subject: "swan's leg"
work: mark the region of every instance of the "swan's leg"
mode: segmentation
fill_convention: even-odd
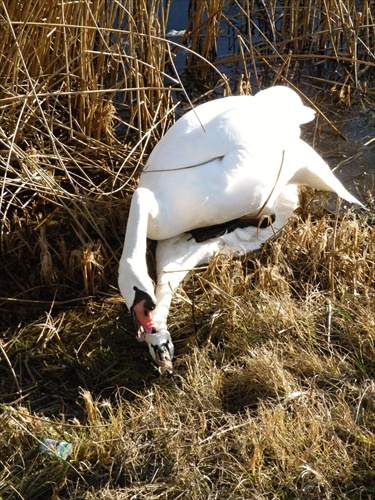
[[[197,266],[208,262],[210,257],[218,250],[217,242],[220,238],[215,238],[207,242],[196,242],[189,233],[185,233],[176,237],[165,240],[159,241],[156,250],[156,265],[158,272],[157,277],[156,294],[157,304],[154,313],[154,319],[156,327],[158,331],[167,330],[167,319],[171,302],[174,292],[190,271],[191,271]]]
[[[167,319],[173,295],[176,289],[190,271],[187,270],[179,271],[175,269],[169,272],[166,268],[159,276],[156,288],[156,294],[157,304],[153,314],[155,327],[157,331],[162,331],[167,330]]]
[[[298,204],[297,186],[292,185],[286,187],[275,204],[276,219],[272,226],[259,229],[255,227],[240,228],[230,233],[202,242],[196,242],[189,233],[158,242],[156,250],[156,266],[158,271],[156,291],[156,305],[153,315],[154,325],[157,333],[146,334],[146,340],[149,347],[150,353],[163,372],[172,373],[173,344],[167,328],[167,320],[170,306],[174,291],[191,270],[197,266],[209,263],[220,251],[228,255],[240,256],[260,249],[261,245],[270,238],[283,227]]]
[[[219,250],[219,238],[215,238],[209,242],[197,243],[188,232],[176,237],[165,240],[159,241],[156,250],[156,265],[158,272],[156,290],[156,307],[153,314],[154,321],[157,332],[169,339],[172,346],[173,346],[171,338],[167,328],[167,319],[172,298],[175,290],[191,270],[192,270],[198,265],[209,262],[210,258]],[[146,341],[153,340],[151,335],[146,335]],[[174,348],[172,351],[173,356]]]
[[[173,373],[173,366],[172,362],[174,354],[174,346],[169,332],[167,328],[167,318],[174,291],[186,275],[188,271],[182,270],[177,270],[173,262],[166,263],[165,257],[169,255],[168,248],[172,240],[164,240],[158,243],[159,252],[156,252],[162,255],[161,260],[159,257],[159,264],[164,261],[162,270],[158,275],[156,290],[156,306],[153,312],[153,317],[154,329],[157,333],[146,334],[145,339],[148,345],[150,354],[158,366],[161,372],[169,375]],[[169,268],[175,269],[172,273],[167,272]],[[163,251],[167,253],[163,257]],[[158,257],[157,259],[157,269],[158,267]]]
[[[244,229],[239,228],[232,232],[203,242],[196,242],[188,232],[170,239],[159,241],[156,250],[157,281],[156,290],[156,306],[153,312],[153,320],[157,332],[168,332],[167,323],[170,306],[175,291],[179,285],[194,268],[200,265],[208,264],[220,251],[228,255],[233,254],[240,256],[260,248],[262,242],[271,237],[274,233],[273,229],[268,228],[267,237],[260,239],[258,229],[254,227],[249,227]],[[260,228],[260,232],[265,230]]]
[[[241,256],[260,249],[263,243],[280,231],[298,205],[298,191],[297,186],[291,185],[284,188],[275,205],[276,219],[271,226],[263,228],[251,227],[239,228],[232,232],[203,242],[196,242],[191,236],[189,232],[170,239],[159,241],[156,250],[156,266],[158,271],[156,291],[156,307],[153,313],[154,321],[157,331],[167,331],[167,319],[172,298],[175,290],[189,272],[197,266],[209,263],[216,254],[223,252],[228,255]]]
[[[171,373],[174,350],[169,332],[158,332],[155,325],[153,313],[156,303],[156,299],[154,291],[154,286],[148,274],[146,259],[147,234],[149,218],[157,212],[157,204],[153,193],[145,188],[138,188],[133,195],[128,220],[123,251],[120,261],[119,270],[119,288],[133,317],[138,340],[147,342],[151,356],[159,367],[162,373]]]

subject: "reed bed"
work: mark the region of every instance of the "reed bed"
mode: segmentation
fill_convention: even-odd
[[[374,79],[374,15],[369,1],[264,2],[256,0],[191,2],[184,33],[176,37],[167,36],[172,2],[82,0],[74,2],[0,2],[0,173],[1,177],[0,346],[0,497],[6,499],[68,498],[89,499],[339,498],[364,499],[374,497],[375,431],[375,264],[373,139]],[[232,93],[250,93],[279,82],[298,89],[318,111],[317,123],[303,132],[345,179],[356,189],[369,208],[367,212],[341,209],[336,203],[304,192],[301,207],[279,238],[244,260],[219,258],[196,274],[180,289],[172,305],[170,329],[176,345],[176,377],[161,381],[143,346],[134,341],[129,317],[117,289],[117,263],[121,252],[130,198],[149,152],[178,115],[193,104]],[[39,453],[38,446],[45,436],[72,442],[74,455],[66,462]],[[365,130],[356,144],[342,141],[349,123],[357,116]]]

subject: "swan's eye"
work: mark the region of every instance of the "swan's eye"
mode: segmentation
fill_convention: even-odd
[[[156,305],[152,300],[153,299],[147,300],[146,298],[145,305],[145,309],[146,307],[148,311],[151,311],[155,309]]]

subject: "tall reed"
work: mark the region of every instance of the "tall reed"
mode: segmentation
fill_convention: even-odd
[[[340,94],[371,100],[371,76],[374,71],[374,20],[369,1],[353,2],[345,0],[321,0],[312,3],[287,1],[282,3],[251,0],[192,2],[186,15],[186,30],[179,40],[167,36],[170,8],[174,4],[160,0],[118,1],[90,0],[23,3],[7,0],[0,3],[0,174],[3,180],[0,191],[1,247],[11,265],[21,259],[24,276],[30,274],[29,259],[40,272],[34,284],[46,283],[46,259],[36,251],[41,230],[47,228],[43,237],[51,256],[51,284],[66,283],[66,275],[79,282],[86,274],[86,259],[81,259],[82,270],[76,273],[68,266],[78,269],[77,256],[83,256],[96,240],[105,272],[97,272],[98,280],[110,269],[115,269],[121,245],[129,197],[135,185],[137,173],[144,162],[144,157],[174,120],[178,100],[187,101],[186,89],[195,102],[201,102],[216,93],[252,92],[254,88],[281,82],[300,87],[302,80],[313,88],[324,84],[330,92],[337,88]],[[178,52],[185,53],[186,65],[178,75],[174,61]],[[63,255],[61,240],[56,244],[56,232],[65,242]]]

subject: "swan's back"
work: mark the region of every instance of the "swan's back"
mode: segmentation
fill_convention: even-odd
[[[151,154],[145,170],[141,176],[139,185],[151,194],[158,208],[152,213],[147,225],[147,237],[158,240],[172,237],[192,229],[218,224],[247,215],[253,217],[274,213],[274,207],[286,186],[293,183],[334,192],[348,201],[359,203],[334,176],[329,167],[319,155],[300,138],[300,125],[314,118],[314,111],[304,106],[296,93],[285,87],[274,87],[258,93],[255,97],[249,96],[228,97],[199,106],[176,122],[157,145]]]
[[[303,105],[301,100],[295,92],[286,87],[273,87],[258,93],[256,96],[230,96],[205,103],[188,112],[172,126],[151,153],[145,171],[159,171],[180,169],[199,165],[217,158],[223,157],[240,146],[246,145],[249,149],[253,148],[255,152],[263,148],[284,148],[290,141],[298,138],[300,134],[300,124],[313,120],[315,112]]]

